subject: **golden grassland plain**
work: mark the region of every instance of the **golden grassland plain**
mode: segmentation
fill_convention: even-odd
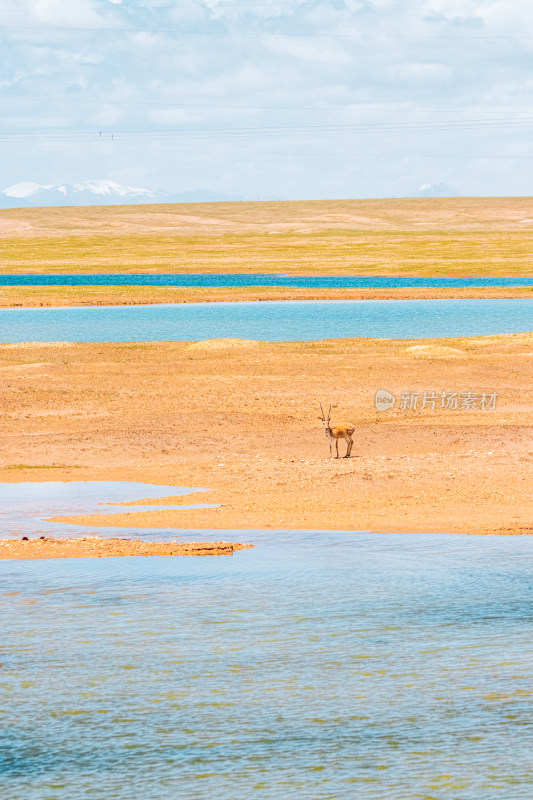
[[[148,500],[125,512],[110,506],[109,513],[62,519],[87,525],[92,532],[100,526],[200,529],[287,528],[469,533],[533,533],[533,494],[530,487],[533,462],[533,333],[486,337],[421,340],[352,339],[276,343],[230,340],[200,342],[15,344],[0,346],[0,376],[2,383],[3,452],[0,479],[5,482],[65,480],[131,480],[210,489],[200,497],[215,508],[150,510],[162,500]],[[375,410],[374,393],[386,388],[399,398],[402,392],[498,392],[495,410],[430,408]],[[333,404],[332,422],[355,422],[353,459],[332,459],[319,417],[319,404]],[[176,496],[171,504],[189,505],[190,497]]]
[[[413,199],[262,202],[0,210],[0,240],[2,269],[11,273],[96,273],[100,272],[185,273],[282,273],[287,275],[532,276],[531,241],[533,230],[533,198],[419,198]],[[124,291],[129,297],[150,295],[146,288]],[[161,290],[152,290],[154,297],[177,297]],[[182,293],[183,298],[200,296],[193,293]],[[106,293],[100,289],[96,297]]]

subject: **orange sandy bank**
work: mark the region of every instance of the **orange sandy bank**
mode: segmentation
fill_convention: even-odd
[[[20,286],[0,287],[0,308],[130,305],[150,304],[261,301],[330,300],[413,300],[438,299],[474,299],[533,298],[533,287],[404,288],[384,289],[319,289],[284,287],[161,287],[139,286],[85,286],[76,287],[64,286]]]
[[[198,542],[184,543],[172,542],[166,543],[114,538],[106,539],[97,537],[69,538],[54,538],[44,537],[31,539],[0,540],[0,560],[13,559],[90,558],[136,556],[193,556],[232,555],[234,551],[251,548],[252,545],[224,542]]]
[[[1,481],[128,480],[211,489],[200,500],[217,508],[155,510],[160,500],[128,510],[110,506],[108,513],[69,519],[95,530],[100,526],[203,529],[281,528],[483,533],[528,531],[533,523],[531,472],[533,465],[533,334],[412,341],[364,339],[274,343],[238,341],[0,345],[3,431]],[[352,459],[332,459],[319,417],[319,403],[333,403],[332,422],[344,421],[356,424]],[[441,409],[440,402],[421,408],[424,392],[476,392],[478,408]],[[397,396],[395,407],[382,413],[375,409],[374,394],[384,388]],[[479,397],[482,392],[498,392],[495,409],[480,410]],[[419,395],[418,407],[401,407],[403,393]],[[172,500],[173,505],[188,505],[191,497]]]

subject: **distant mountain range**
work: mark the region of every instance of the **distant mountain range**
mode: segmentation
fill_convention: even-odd
[[[109,180],[95,180],[72,184],[60,184],[44,185],[32,182],[20,182],[0,191],[0,208],[67,206],[80,206],[167,203],[185,203],[231,201],[243,201],[248,198],[238,195],[225,195],[205,189],[180,193],[170,193],[163,190],[151,190],[144,188],[125,186]],[[278,197],[261,197],[260,200],[280,200],[285,199]]]
[[[145,188],[125,186],[110,180],[91,180],[86,182],[71,184],[41,184],[29,181],[17,183],[0,191],[0,209],[32,207],[83,206],[97,206],[135,204],[190,203],[201,203],[255,200],[268,201],[284,201],[285,197],[269,196],[250,198],[239,195],[228,195],[205,189],[179,193],[173,193],[158,189],[154,190]],[[444,183],[422,185],[412,197],[456,197],[460,194],[452,187]]]
[[[440,183],[436,184],[423,184],[413,196],[416,197],[456,197],[461,195],[454,188],[445,183]]]

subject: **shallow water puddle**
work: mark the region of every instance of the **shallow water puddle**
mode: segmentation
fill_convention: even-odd
[[[47,521],[50,517],[92,514],[103,514],[140,512],[148,510],[210,508],[215,504],[200,504],[178,505],[163,502],[159,505],[132,505],[143,499],[161,499],[207,491],[209,490],[175,486],[168,486],[122,481],[81,481],[63,482],[44,482],[0,483],[0,538],[43,535],[76,536],[88,535],[89,527],[71,524]],[[117,528],[98,528],[99,536],[117,535]],[[125,536],[128,529],[120,528]],[[140,532],[131,524],[135,534]]]

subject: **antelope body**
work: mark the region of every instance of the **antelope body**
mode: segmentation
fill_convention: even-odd
[[[352,436],[355,430],[355,426],[351,423],[331,426],[330,424],[331,404],[328,413],[327,420],[321,405],[322,418],[326,435],[329,440],[330,448],[330,458],[332,455],[332,447],[334,442],[336,447],[336,458],[339,458],[339,452],[338,448],[339,440],[343,439],[346,441],[347,449],[344,458],[350,458],[353,445],[353,441]]]

